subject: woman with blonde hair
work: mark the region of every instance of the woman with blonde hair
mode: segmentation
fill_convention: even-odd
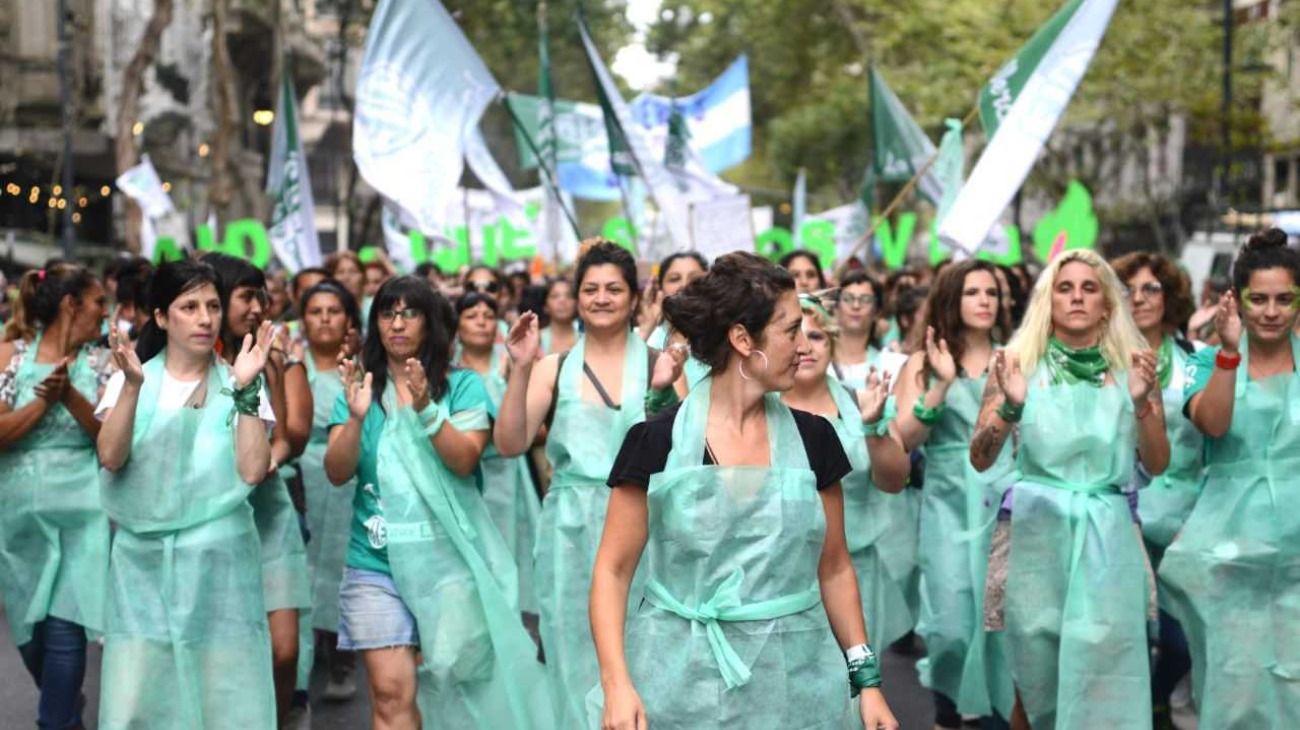
[[[1004,497],[995,534],[992,551],[995,564],[1005,558],[1005,631],[1018,698],[1012,728],[1149,728],[1151,724],[1150,672],[1146,630],[1147,582],[1144,555],[1122,487],[1130,480],[1136,454],[1149,474],[1159,475],[1169,463],[1169,450],[1154,358],[1123,301],[1122,285],[1113,270],[1094,251],[1076,250],[1061,255],[1048,266],[1037,283],[1022,326],[1005,350],[996,354],[970,448],[971,464],[981,472],[991,468],[1013,428],[1018,428],[1016,456],[1017,481]],[[1000,605],[987,601],[986,626],[998,629]]]

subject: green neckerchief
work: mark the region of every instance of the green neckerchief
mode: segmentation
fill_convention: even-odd
[[[1169,385],[1171,381],[1173,369],[1173,340],[1170,336],[1165,336],[1156,352],[1157,358],[1157,374],[1159,383],[1162,390],[1166,389]]]
[[[1075,350],[1066,346],[1053,335],[1049,340],[1045,358],[1053,385],[1066,384],[1088,384],[1099,388],[1104,384],[1105,376],[1109,366],[1098,346]]]

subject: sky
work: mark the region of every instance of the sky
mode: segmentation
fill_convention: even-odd
[[[611,66],[612,70],[626,81],[632,89],[639,91],[650,87],[660,80],[675,73],[676,59],[660,60],[647,50],[644,40],[647,29],[661,13],[662,0],[627,0],[627,17],[635,29],[633,42],[617,51]]]

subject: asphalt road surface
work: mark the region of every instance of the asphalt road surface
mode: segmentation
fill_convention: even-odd
[[[10,635],[0,606],[0,730],[18,730],[35,727],[37,690],[26,672]],[[914,666],[919,653],[906,654],[891,650],[883,655],[882,673],[886,694],[903,730],[931,730],[933,726],[933,708],[930,694],[917,684]],[[333,704],[313,699],[311,727],[315,730],[348,730],[369,728],[369,713],[363,671],[359,671],[358,684],[361,690],[355,700],[347,703]],[[88,729],[95,729],[99,700],[100,648],[92,642],[84,688],[88,700],[84,718]],[[318,665],[312,681],[312,696],[319,697],[326,681]]]

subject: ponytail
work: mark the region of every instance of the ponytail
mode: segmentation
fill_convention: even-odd
[[[54,263],[45,268],[27,270],[18,281],[19,296],[14,302],[12,317],[5,327],[3,341],[32,340],[38,331],[52,324],[59,314],[59,309],[64,297],[69,296],[79,299],[96,280],[95,276],[82,266],[69,263]]]

